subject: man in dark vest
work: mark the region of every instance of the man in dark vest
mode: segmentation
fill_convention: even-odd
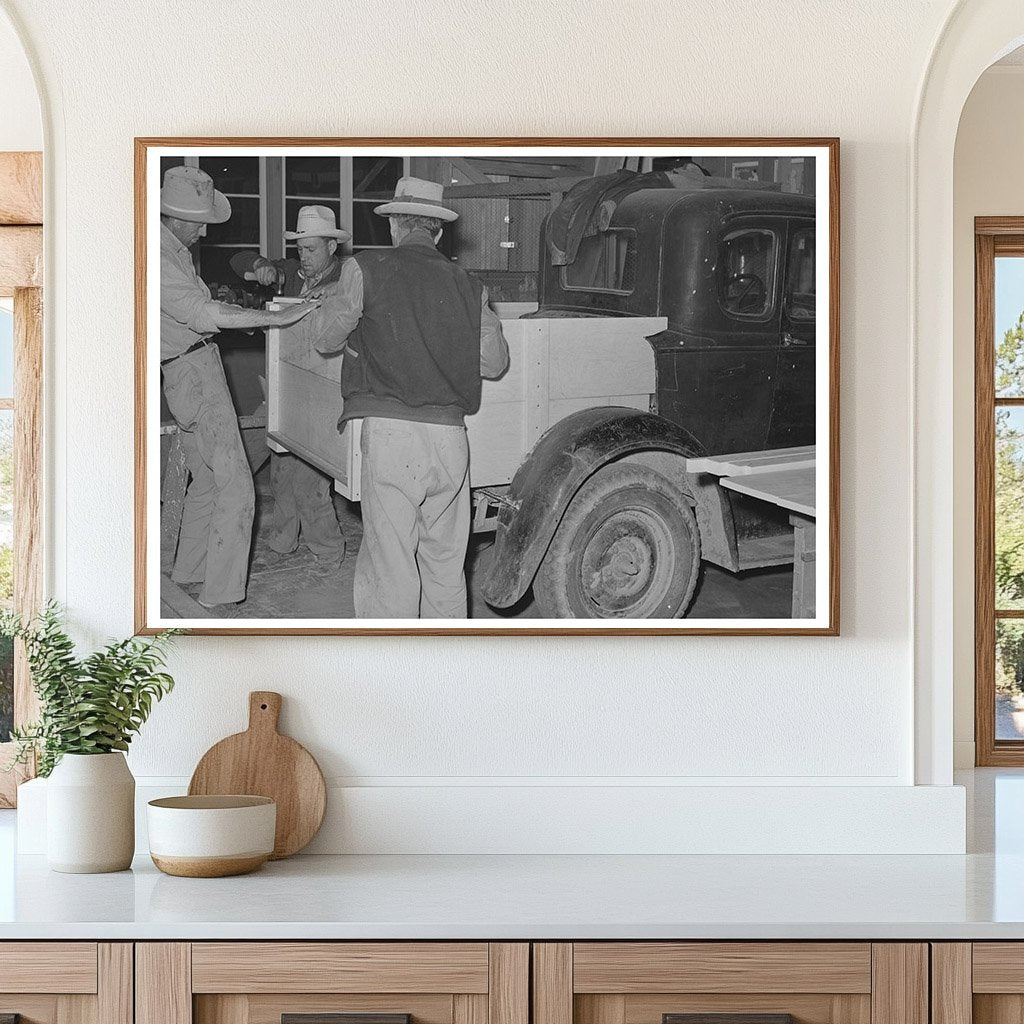
[[[344,404],[339,430],[350,420],[361,419],[363,537],[355,568],[354,601],[359,618],[466,618],[467,604],[464,566],[470,529],[469,456],[464,417],[480,408],[481,378],[498,378],[508,366],[508,348],[482,283],[451,262],[436,249],[445,225],[459,216],[442,204],[442,185],[408,176],[399,181],[394,200],[374,209],[375,214],[389,218],[393,248],[363,251],[343,264],[338,284],[324,292],[324,304],[310,330],[321,353],[345,350],[340,383]]]
[[[270,463],[271,486],[275,500],[267,545],[283,556],[296,550],[301,540],[316,558],[318,570],[334,572],[344,560],[347,545],[333,505],[330,478],[293,454],[272,452]],[[305,297],[319,292],[326,286],[338,281],[342,263],[337,247],[352,237],[349,232],[336,226],[334,210],[326,206],[315,205],[299,208],[294,232],[284,231],[285,240],[295,242],[298,258],[269,259],[254,251],[242,251],[231,258],[230,266],[241,277],[248,277],[286,297]]]

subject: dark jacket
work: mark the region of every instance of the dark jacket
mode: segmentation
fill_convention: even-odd
[[[344,403],[343,419],[373,416],[456,425],[479,408],[481,395],[481,318],[482,284],[439,253],[425,232],[421,239],[411,236],[396,248],[360,252],[355,258],[363,277],[363,313],[349,340],[340,378]]]

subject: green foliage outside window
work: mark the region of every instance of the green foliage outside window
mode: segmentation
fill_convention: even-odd
[[[1024,409],[996,408],[995,434],[995,608],[1000,609],[1024,608]],[[996,687],[1003,692],[1017,691],[1024,693],[1024,629],[1014,620],[996,620],[997,663],[996,668]],[[1006,331],[996,350],[996,394],[1000,397],[1024,397],[1024,311],[1014,326]]]

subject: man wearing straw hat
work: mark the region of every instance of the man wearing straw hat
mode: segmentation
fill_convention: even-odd
[[[271,484],[274,496],[274,507],[268,546],[279,554],[286,555],[296,550],[301,539],[314,555],[321,570],[330,571],[339,568],[345,556],[346,544],[333,504],[330,478],[295,455],[275,452],[271,454]],[[341,269],[338,246],[351,238],[350,232],[337,228],[334,210],[321,204],[299,208],[295,230],[283,233],[286,240],[295,241],[298,258],[268,259],[256,252],[244,251],[230,258],[230,266],[241,277],[248,277],[286,297],[305,297],[337,282]]]
[[[226,222],[232,213],[227,197],[215,189],[212,178],[197,167],[168,168],[161,187],[160,270],[161,307],[160,361],[164,395],[177,424],[191,479],[187,487],[172,576],[177,583],[201,584],[198,603],[223,615],[245,598],[254,509],[254,492],[251,471],[241,439],[218,348],[209,339],[223,329],[249,329],[295,323],[317,307],[315,303],[296,304],[276,312],[247,309],[213,300],[209,289],[196,273],[189,248],[206,234],[207,224]]]
[[[470,529],[469,456],[464,417],[480,408],[481,378],[498,378],[508,366],[507,345],[482,283],[444,257],[436,248],[445,226],[458,216],[443,205],[442,185],[413,177],[400,179],[394,200],[375,208],[375,214],[389,218],[393,249],[363,251],[344,263],[339,280],[309,324],[315,333],[320,323],[328,325],[314,343],[322,353],[346,349],[340,380],[344,404],[342,421],[363,418],[361,495],[363,536],[356,563],[353,594],[358,618],[466,618],[467,602],[464,566]]]

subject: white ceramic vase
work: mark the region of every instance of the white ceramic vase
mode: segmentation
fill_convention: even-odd
[[[135,781],[121,752],[88,755],[65,754],[47,780],[47,859],[49,867],[55,871],[73,873],[98,873],[124,870],[130,867],[134,852],[135,830],[134,817]]]

